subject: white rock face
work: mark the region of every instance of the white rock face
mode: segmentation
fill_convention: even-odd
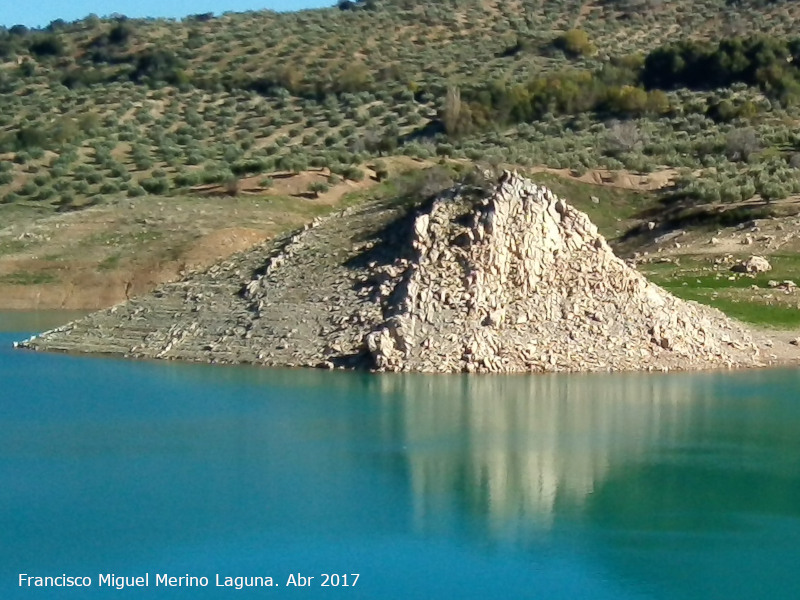
[[[367,203],[314,221],[303,229],[152,292],[24,342],[22,347],[51,350],[114,353],[136,357],[297,367],[362,368],[389,371],[509,373],[520,372],[693,369],[759,365],[758,352],[749,332],[717,311],[675,298],[650,282],[616,256],[587,217],[544,188],[508,172],[489,193],[463,187],[428,202],[410,216],[402,204]]]
[[[759,256],[752,256],[752,257],[733,266],[731,270],[738,272],[756,274],[770,271],[773,268],[766,258]]]
[[[412,244],[417,253],[384,296],[386,322],[365,336],[365,343],[378,371],[497,372],[663,369],[753,364],[758,352],[749,334],[717,311],[673,297],[617,258],[587,216],[555,196],[552,192],[512,173],[506,173],[493,193],[480,204],[466,224],[453,213],[457,203],[447,197],[436,201],[428,213],[417,216]]]

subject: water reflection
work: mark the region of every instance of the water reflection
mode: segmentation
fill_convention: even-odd
[[[743,515],[798,520],[800,516],[800,401],[800,371],[668,375],[489,377],[381,377],[381,394],[385,402],[398,402],[394,435],[403,441],[417,529],[436,532],[456,512],[473,515],[471,521],[492,539],[513,542],[530,542],[552,531],[557,523],[570,527],[583,522],[594,531],[629,532],[634,535],[679,532],[694,535],[739,534],[754,527],[743,523]]]
[[[278,370],[115,360],[11,351],[9,335],[0,336],[0,519],[0,598],[16,598],[15,575],[33,566],[56,573],[101,570],[132,573],[152,569],[213,574],[220,567],[247,575],[270,565],[276,571],[358,568],[369,574],[361,597],[416,597],[422,589],[431,597],[680,598],[781,598],[800,587],[797,569],[800,525],[800,371],[649,376],[645,375],[500,377],[387,376],[302,370]],[[176,597],[199,598],[194,589]]]
[[[506,534],[550,526],[557,511],[580,508],[611,470],[642,459],[655,443],[663,444],[678,437],[689,425],[693,410],[704,397],[703,377],[627,375],[623,376],[443,377],[382,377],[382,398],[401,398],[400,435],[407,446],[407,458],[417,520],[422,526],[435,523],[454,494],[473,511],[484,513],[493,532]]]

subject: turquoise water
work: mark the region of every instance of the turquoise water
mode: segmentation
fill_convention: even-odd
[[[0,598],[432,598],[663,599],[798,598],[800,579],[800,370],[665,376],[471,377],[392,376],[203,366],[27,353],[9,348],[22,334],[0,333]],[[19,574],[85,576],[93,580],[87,589],[19,587]],[[234,589],[214,586],[216,576],[270,576],[279,587]],[[150,576],[148,589],[97,587],[99,574]],[[208,587],[155,587],[156,575],[208,577]],[[324,573],[359,577],[354,587],[320,587]],[[315,577],[309,587],[286,587],[289,574]]]

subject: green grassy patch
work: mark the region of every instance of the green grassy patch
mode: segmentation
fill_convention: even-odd
[[[679,257],[681,264],[667,263],[642,264],[641,270],[649,279],[680,298],[691,300],[717,308],[733,318],[749,323],[783,329],[800,327],[800,312],[796,305],[798,298],[793,295],[788,296],[779,290],[771,291],[769,281],[800,280],[800,256],[793,254],[779,254],[767,257],[774,268],[770,271],[753,277],[735,274],[723,267],[717,267],[714,272],[709,272],[709,257],[687,255]],[[754,285],[759,289],[751,289]]]
[[[700,290],[745,289],[754,285],[768,290],[770,281],[793,280],[800,283],[800,254],[776,254],[768,257],[773,270],[754,276],[740,275],[721,267],[713,273],[709,272],[710,263],[701,257],[681,256],[679,266],[672,263],[655,263],[641,266],[640,270],[656,283],[670,289],[678,289],[684,287]]]
[[[550,173],[537,173],[530,176],[533,181],[547,186],[557,195],[573,206],[587,214],[606,238],[614,239],[628,229],[630,220],[635,219],[637,215],[657,205],[657,194],[591,184],[569,179]],[[591,201],[593,196],[598,202]]]
[[[117,252],[109,256],[100,262],[97,267],[99,271],[104,271],[116,269],[119,265],[121,260],[121,253]]]
[[[0,255],[12,254],[20,251],[25,248],[26,242],[19,240],[8,240],[0,242]]]
[[[764,301],[752,300],[743,300],[726,297],[712,297],[706,291],[683,287],[668,290],[678,297],[714,307],[720,310],[728,316],[747,323],[779,329],[794,329],[800,327],[800,311],[796,307],[776,304],[768,304]]]
[[[33,285],[54,283],[58,281],[57,277],[51,273],[43,272],[29,273],[31,272],[18,272],[0,276],[0,283],[4,283],[16,285]]]

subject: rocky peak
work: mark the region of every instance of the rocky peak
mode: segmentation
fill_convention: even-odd
[[[487,192],[460,186],[410,212],[402,204],[368,203],[317,220],[279,241],[246,252],[204,272],[190,274],[185,279],[25,342],[24,347],[73,351],[116,353],[139,357],[287,366],[359,367],[387,371],[456,372],[540,372],[709,368],[758,365],[758,352],[749,332],[714,309],[678,299],[651,283],[616,256],[588,217],[547,189],[509,171]]]
[[[484,371],[501,372],[668,367],[670,357],[703,364],[735,362],[728,349],[756,351],[748,334],[716,311],[675,299],[617,258],[590,219],[548,190],[514,173],[505,172],[490,195],[468,208],[448,197],[438,200],[415,220],[412,243],[417,255],[404,269],[391,293],[385,310],[386,322],[366,336],[366,345],[378,370]]]

